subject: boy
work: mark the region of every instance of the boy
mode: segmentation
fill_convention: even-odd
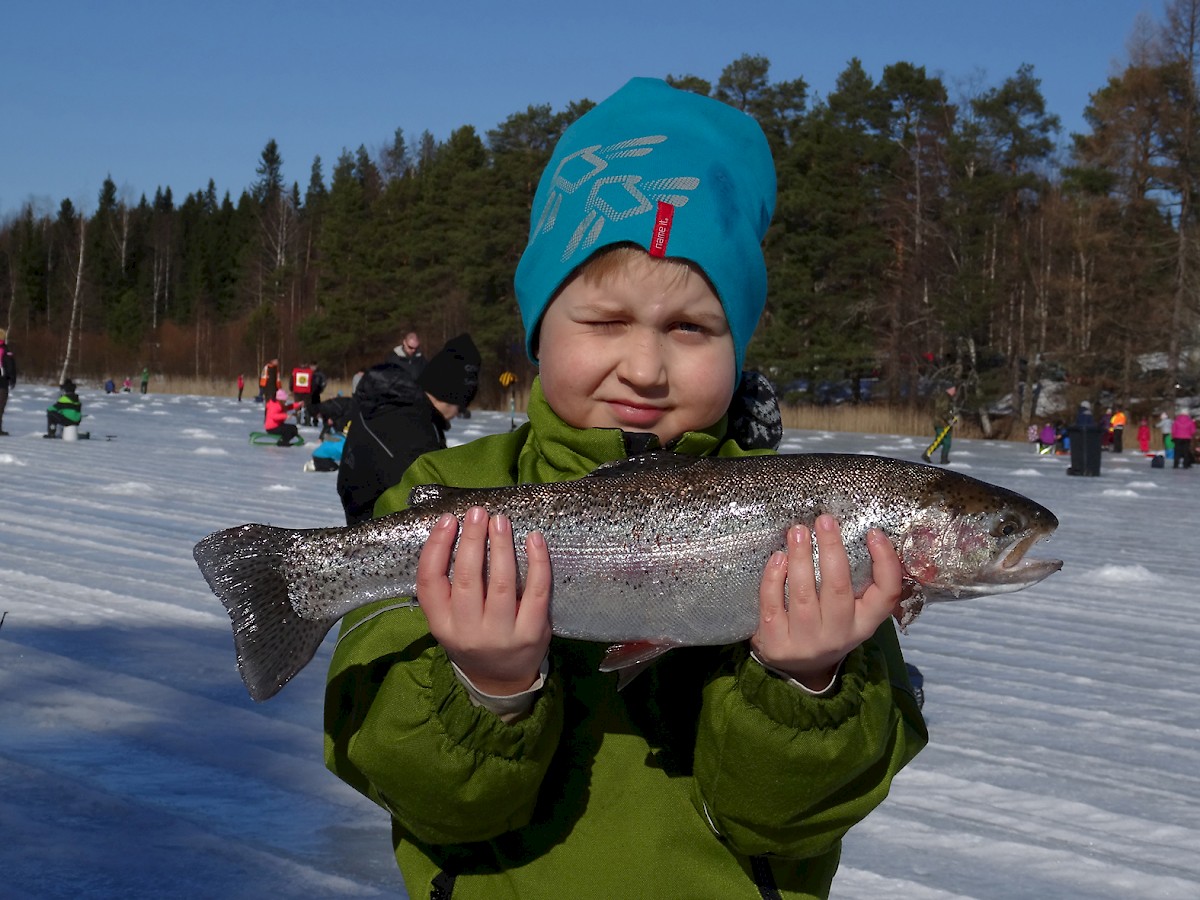
[[[848,563],[835,520],[823,515],[815,526],[823,586],[815,590],[810,531],[796,527],[765,566],[760,589],[760,626],[748,645],[672,650],[618,692],[615,675],[598,672],[604,646],[551,637],[548,619],[550,563],[544,540],[531,534],[524,591],[518,595],[510,524],[474,508],[461,524],[446,516],[427,540],[418,571],[419,614],[385,601],[346,616],[330,670],[326,702],[326,760],[331,770],[392,813],[394,850],[411,897],[481,898],[601,897],[736,898],[825,896],[836,870],[842,834],[883,800],[893,776],[927,739],[889,617],[901,595],[900,561],[881,532],[869,539],[876,582],[857,600],[850,592]],[[755,121],[730,107],[650,79],[637,79],[572,125],[561,139],[537,190],[529,243],[517,270],[516,285],[530,356],[539,364],[526,426],[423,456],[375,506],[377,516],[402,508],[413,485],[431,483],[472,486],[559,481],[582,477],[600,464],[658,446],[686,455],[747,455],[726,430],[747,344],[765,303],[766,273],[760,246],[774,205],[774,168],[764,136]]]

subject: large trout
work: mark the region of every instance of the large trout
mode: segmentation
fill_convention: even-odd
[[[731,643],[751,637],[758,624],[758,584],[770,553],[785,548],[786,531],[794,524],[810,525],[825,511],[839,520],[857,594],[871,582],[871,561],[864,537],[876,525],[891,538],[902,563],[908,590],[906,625],[925,603],[1021,590],[1060,569],[1062,561],[1026,558],[1026,550],[1058,527],[1055,514],[1024,496],[946,469],[870,455],[806,454],[721,459],[654,453],[607,465],[577,481],[486,489],[416,488],[407,510],[354,526],[298,530],[249,524],[208,535],[193,550],[200,570],[231,616],[239,671],[253,699],[267,700],[311,660],[332,624],[352,610],[381,599],[413,596],[418,556],[434,523],[447,511],[461,518],[475,504],[510,517],[520,576],[525,573],[524,537],[533,530],[546,536],[553,573],[551,620],[555,635],[588,641],[649,644],[657,648]]]

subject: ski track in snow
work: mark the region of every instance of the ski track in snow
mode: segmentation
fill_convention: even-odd
[[[261,425],[261,406],[226,399],[82,392],[92,439],[74,444],[39,439],[52,389],[22,384],[10,397],[0,451],[0,498],[7,528],[0,549],[0,610],[8,613],[0,633],[0,869],[6,897],[405,897],[391,854],[387,815],[325,771],[321,757],[322,688],[331,641],[279,696],[264,705],[250,701],[237,675],[227,617],[195,568],[190,548],[209,532],[253,520],[295,528],[342,524],[333,475],[301,471],[311,449],[248,446],[247,434]],[[925,673],[930,745],[896,780],[890,798],[848,835],[832,896],[838,900],[865,898],[1193,898],[1200,895],[1200,666],[1193,569],[1200,471],[1153,470],[1140,454],[1103,455],[1101,478],[1068,478],[1065,458],[1039,456],[1026,444],[955,440],[951,467],[1027,494],[1057,512],[1059,533],[1034,553],[1064,558],[1063,572],[1024,592],[928,608],[902,639],[906,656]],[[906,437],[788,431],[784,452],[876,452],[917,461],[925,441]],[[452,444],[510,427],[508,413],[481,412],[453,424]]]

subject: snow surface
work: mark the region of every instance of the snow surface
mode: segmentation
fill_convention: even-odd
[[[228,619],[193,564],[191,546],[207,533],[252,520],[299,528],[343,523],[332,474],[302,472],[310,450],[248,446],[247,434],[261,423],[261,406],[219,398],[82,393],[92,440],[71,443],[40,439],[52,389],[23,384],[11,394],[0,444],[0,673],[0,893],[7,898],[208,897],[404,897],[384,814],[322,767],[322,687],[330,646],[275,698],[260,705],[250,700],[236,672]],[[906,654],[925,674],[930,746],[896,779],[890,799],[849,834],[834,898],[1200,898],[1200,648],[1195,575],[1200,470],[1155,470],[1137,453],[1105,454],[1100,478],[1067,478],[1064,458],[1037,456],[1029,445],[955,440],[952,468],[1023,492],[1058,513],[1061,529],[1036,555],[1064,558],[1064,570],[1025,592],[929,608],[902,640]],[[898,437],[789,431],[782,450],[872,452],[917,460],[922,441]],[[455,443],[509,427],[509,414],[482,412],[453,424]]]

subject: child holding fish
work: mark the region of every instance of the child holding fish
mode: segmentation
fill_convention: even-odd
[[[443,515],[425,543],[416,575],[420,613],[387,599],[347,613],[328,674],[325,759],[331,770],[392,814],[394,850],[410,896],[470,898],[604,897],[791,897],[828,895],[845,832],[884,800],[893,777],[927,741],[891,621],[903,593],[900,562],[886,535],[873,528],[867,539],[875,580],[855,596],[838,523],[827,514],[791,532],[760,573],[758,629],[749,642],[673,649],[671,640],[615,648],[551,635],[551,552],[536,532],[526,538],[527,575],[518,576],[511,522],[475,506],[461,520]],[[739,386],[746,349],[766,301],[766,275],[761,246],[776,201],[774,168],[765,137],[753,119],[725,104],[648,79],[635,79],[572,125],[560,139],[535,196],[530,237],[515,277],[529,355],[540,367],[529,401],[529,422],[516,430],[425,455],[374,506],[377,517],[404,508],[416,485],[473,487],[570,481],[636,453],[663,448],[685,457],[753,455],[729,435],[728,414]],[[637,567],[632,558],[613,558],[613,569]],[[819,586],[811,550],[819,549]]]

